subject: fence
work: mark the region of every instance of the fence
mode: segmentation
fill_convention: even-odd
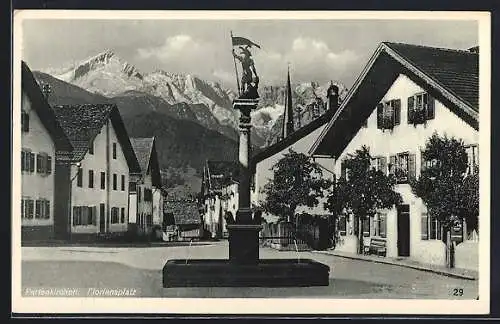
[[[261,232],[260,233],[260,241],[263,246],[267,246],[281,250],[289,250],[293,251],[297,250],[302,251],[306,251],[311,249],[305,240],[302,239],[296,235],[296,232],[292,223],[265,223]]]

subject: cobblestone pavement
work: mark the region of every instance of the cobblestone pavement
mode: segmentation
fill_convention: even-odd
[[[285,288],[162,288],[162,267],[168,259],[228,258],[228,242],[217,242],[209,245],[158,247],[96,247],[74,246],[42,247],[22,247],[22,289],[38,287],[75,288],[135,288],[140,297],[206,297],[217,298],[268,297],[291,298],[296,297],[319,298],[349,298],[448,299],[476,299],[478,292],[478,281],[452,278],[432,273],[391,265],[348,259],[334,256],[308,252],[282,252],[267,248],[260,248],[260,258],[310,258],[331,266],[329,287]],[[453,289],[461,289],[463,296],[453,296]]]

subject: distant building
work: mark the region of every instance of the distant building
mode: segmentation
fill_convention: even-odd
[[[220,238],[228,236],[228,231],[226,227],[228,218],[235,220],[238,207],[238,187],[239,167],[238,163],[230,161],[207,161],[204,167],[202,181],[201,198],[202,196],[203,211],[204,231],[208,232],[213,237]]]
[[[423,159],[421,153],[429,137],[435,132],[462,139],[468,146],[470,170],[478,164],[479,118],[479,91],[478,48],[467,51],[437,48],[397,43],[381,43],[335,115],[331,116],[327,125],[318,136],[310,152],[316,157],[331,157],[336,176],[347,177],[349,172],[342,165],[346,156],[365,145],[369,147],[373,160],[371,166],[388,174],[395,174],[399,180],[396,189],[403,197],[403,204],[389,210],[381,210],[363,226],[365,244],[369,244],[372,238],[382,239],[385,243],[388,257],[406,257],[424,263],[445,265],[445,246],[442,235],[441,224],[428,213],[425,204],[413,194],[408,181],[418,176],[428,162]],[[457,234],[456,267],[477,268],[478,262],[477,227],[464,224]],[[355,253],[357,240],[356,235],[358,226],[353,220],[353,215],[345,215],[339,220],[338,229],[342,238],[336,246],[338,250]]]
[[[53,110],[66,135],[70,140],[74,148],[70,156],[58,156],[58,160],[62,162],[69,160],[70,166],[70,178],[64,191],[70,192],[71,202],[71,211],[69,229],[72,238],[79,238],[94,239],[98,236],[123,235],[128,229],[129,205],[128,201],[129,191],[128,185],[131,174],[140,173],[141,170],[118,109],[115,104],[85,104],[79,105],[53,106]]]
[[[129,200],[130,208],[130,213],[129,222],[131,225],[131,230],[139,235],[150,235],[153,225],[161,225],[161,221],[163,214],[163,196],[161,190],[162,184],[155,137],[148,138],[131,138],[130,140],[141,169],[141,173],[131,177],[129,182],[130,190]]]
[[[168,197],[164,202],[164,212],[163,231],[170,236],[175,236],[175,238],[168,240],[176,240],[183,241],[196,240],[202,237],[202,221],[198,203],[196,200],[186,199],[173,200]]]
[[[62,174],[64,181],[56,181],[58,171],[61,179],[61,171],[57,170],[56,159],[56,154],[68,154],[74,149],[57,120],[45,97],[26,63],[21,62],[21,137],[21,189],[22,193],[21,206],[22,241],[44,239],[63,238],[67,229],[67,221],[69,202],[66,183],[69,183],[69,174]]]

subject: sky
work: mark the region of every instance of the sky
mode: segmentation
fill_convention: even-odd
[[[202,20],[103,20],[87,19],[73,20],[63,19],[41,20],[29,19],[22,22],[22,57],[33,70],[64,67],[110,49],[118,56],[136,67],[143,73],[161,69],[169,72],[193,74],[205,79],[221,82],[226,87],[236,87],[235,67],[231,52],[230,31],[235,36],[246,37],[260,45],[262,49],[253,49],[252,53],[261,84],[278,85],[285,83],[287,68],[289,64],[292,83],[313,81],[323,83],[332,80],[340,81],[350,87],[380,42],[389,41],[450,48],[465,49],[478,45],[478,26],[476,21],[455,20],[451,21],[437,20]]]

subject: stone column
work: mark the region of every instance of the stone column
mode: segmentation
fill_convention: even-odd
[[[239,197],[238,210],[236,214],[235,223],[227,225],[229,233],[229,258],[231,262],[242,264],[248,264],[257,263],[259,259],[259,238],[258,233],[262,228],[261,224],[255,224],[250,202],[250,150],[251,146],[250,139],[251,119],[250,112],[257,107],[258,100],[245,100],[237,99],[234,104],[234,108],[240,110],[240,121],[239,129],[240,133],[239,142],[239,187],[238,185]]]

